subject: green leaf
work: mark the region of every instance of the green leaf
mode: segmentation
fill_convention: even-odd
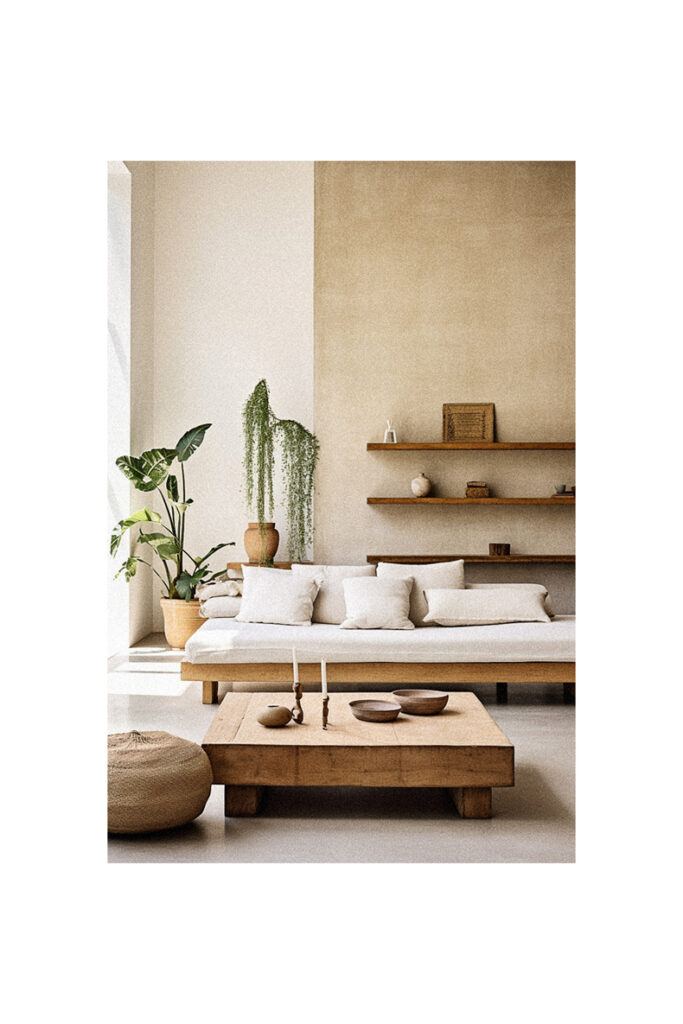
[[[116,464],[137,489],[145,492],[154,490],[166,479],[173,461],[177,454],[176,449],[151,449],[142,453],[140,457],[124,456],[117,459]]]
[[[117,552],[123,536],[128,529],[134,525],[141,522],[161,522],[161,516],[157,513],[150,510],[145,507],[126,519],[119,521],[115,528],[110,540],[110,554],[113,556]]]
[[[183,462],[187,460],[201,444],[207,431],[212,424],[208,423],[193,428],[185,433],[177,443],[176,448],[178,461]]]
[[[129,582],[136,573],[137,565],[139,562],[143,562],[143,560],[131,555],[123,564],[117,573],[115,574],[114,579],[116,579],[124,571],[126,582]]]
[[[189,602],[194,596],[196,586],[201,583],[207,571],[206,569],[196,570],[192,576],[184,569],[174,581],[175,588],[180,597]]]
[[[171,501],[171,503],[182,515],[189,506],[193,503],[193,499],[189,498],[183,502],[175,501]]]
[[[169,475],[166,480],[166,488],[169,499],[174,503],[178,501],[179,494],[178,493],[178,487],[177,478],[173,475]]]
[[[180,546],[176,540],[172,537],[162,533],[145,533],[141,532],[139,536],[139,541],[150,545],[163,560],[173,560],[180,551]]]
[[[236,542],[225,542],[227,543],[222,543],[215,546],[206,554],[201,558],[197,560],[194,560],[197,567],[206,561],[217,551],[227,546],[234,546]]]
[[[205,582],[212,582],[225,574],[225,569],[223,568],[218,570],[205,579]]]

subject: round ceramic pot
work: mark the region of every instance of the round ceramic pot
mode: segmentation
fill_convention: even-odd
[[[292,718],[292,714],[290,710],[284,706],[270,705],[260,711],[257,717],[258,722],[267,727],[281,727],[287,725]]]
[[[422,472],[418,477],[414,478],[411,483],[411,489],[414,495],[418,497],[424,497],[429,494],[432,485],[430,479]]]
[[[184,649],[186,642],[195,631],[206,621],[199,614],[199,601],[195,599],[188,602],[183,600],[162,598],[160,602],[164,619],[164,631],[168,644],[175,649]]]
[[[275,527],[275,523],[249,523],[244,535],[244,546],[250,562],[262,564],[272,562],[279,543],[279,533]]]

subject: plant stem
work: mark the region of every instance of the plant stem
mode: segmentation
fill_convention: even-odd
[[[179,575],[182,570],[182,557],[184,546],[185,524],[185,510],[182,511],[180,518],[180,547],[181,549],[179,559],[178,567]],[[186,485],[184,463],[181,462],[182,497],[182,503],[185,504],[186,498]]]
[[[157,571],[151,563],[147,563],[143,558],[137,558],[141,563],[147,565],[160,580],[164,586],[168,587],[170,582],[170,578],[166,583],[163,578]]]

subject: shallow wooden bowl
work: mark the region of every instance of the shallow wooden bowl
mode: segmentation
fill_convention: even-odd
[[[435,690],[402,689],[394,691],[392,695],[398,700],[402,711],[408,714],[423,715],[437,714],[445,708],[449,698],[449,693]]]
[[[392,721],[396,719],[401,710],[401,704],[379,700],[371,700],[365,699],[361,700],[350,701],[349,705],[354,716],[359,720],[373,722],[385,722]]]

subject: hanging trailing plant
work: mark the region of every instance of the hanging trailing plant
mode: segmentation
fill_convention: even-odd
[[[319,446],[316,436],[296,421],[279,419],[272,411],[267,383],[263,378],[258,383],[243,407],[244,464],[247,501],[261,527],[273,513],[273,478],[276,441],[279,447],[285,497],[289,555],[291,561],[302,561],[313,538],[313,484]]]
[[[244,405],[242,414],[244,441],[244,464],[247,504],[254,512],[257,521],[261,524],[272,514],[273,504],[273,476],[274,458],[273,415],[271,411],[268,388],[265,380],[260,380]]]

